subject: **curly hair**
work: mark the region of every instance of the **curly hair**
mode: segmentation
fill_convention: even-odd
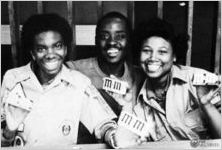
[[[72,29],[66,20],[66,19],[63,18],[56,14],[52,13],[53,14],[40,14],[34,15],[28,18],[26,22],[24,24],[22,30],[21,37],[21,41],[22,49],[26,51],[29,51],[33,49],[34,43],[34,37],[38,34],[47,31],[55,31],[61,34],[63,40],[65,45],[68,46],[70,46],[72,39]]]
[[[187,42],[189,38],[188,35],[181,35],[183,34],[176,35],[174,29],[173,25],[166,21],[162,19],[158,18],[153,18],[148,21],[149,22],[144,22],[135,30],[134,37],[134,48],[138,50],[139,51],[144,40],[148,39],[149,37],[156,36],[161,37],[167,41],[169,41],[172,46],[174,55],[177,57],[177,61],[180,63],[184,63],[184,58],[186,55],[187,49],[188,47]]]

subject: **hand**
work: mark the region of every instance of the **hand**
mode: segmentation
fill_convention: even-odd
[[[121,126],[118,126],[117,130],[115,134],[115,140],[116,146],[120,148],[124,148],[133,146],[138,145],[142,143],[142,141],[139,136],[135,134],[129,130]]]
[[[28,111],[24,109],[19,108],[15,106],[13,106],[7,103],[6,102],[4,107],[5,107],[6,120],[7,126],[10,131],[15,131],[24,120],[29,112],[30,111]]]
[[[202,86],[197,86],[197,95],[199,99],[201,104],[203,105],[209,103],[213,98],[219,94],[220,94],[221,90],[221,86],[215,90],[215,87],[210,89],[208,87]]]

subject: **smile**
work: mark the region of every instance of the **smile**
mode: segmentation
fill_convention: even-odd
[[[52,61],[48,61],[44,63],[47,68],[50,69],[56,69],[58,67],[59,61],[57,60],[50,60]]]
[[[111,57],[116,57],[118,55],[119,49],[115,48],[111,48],[107,50],[107,54]]]
[[[158,70],[161,66],[161,64],[159,63],[151,63],[147,65],[148,70],[152,72],[154,72]]]

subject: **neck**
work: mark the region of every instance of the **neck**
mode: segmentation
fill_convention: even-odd
[[[34,72],[41,85],[47,85],[51,83],[55,78],[56,75],[49,75],[43,72],[39,67],[39,66],[34,63],[32,66],[32,69]]]
[[[117,63],[110,63],[101,59],[98,59],[98,64],[101,70],[107,75],[112,75],[110,74],[117,76],[115,77],[119,77],[123,76],[124,72],[124,61],[121,61]]]
[[[159,78],[153,78],[151,79],[150,77],[149,82],[151,82],[152,85],[155,90],[162,89],[162,90],[166,89],[170,81],[170,73],[167,73],[167,74]]]

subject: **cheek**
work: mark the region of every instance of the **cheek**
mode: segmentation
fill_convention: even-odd
[[[105,41],[99,41],[98,43],[100,48],[101,48],[105,47],[106,43]]]
[[[162,58],[162,62],[164,62],[168,64],[174,63],[173,62],[174,57],[170,55],[169,56],[163,57]]]
[[[64,50],[60,50],[56,51],[56,54],[64,58],[67,54],[67,49],[62,49]]]
[[[120,42],[122,47],[126,47],[129,43],[128,44],[127,40],[123,40]]]
[[[143,62],[148,58],[148,55],[147,55],[142,52],[140,54],[140,61]]]
[[[32,53],[32,56],[33,60],[37,61],[41,60],[44,56],[44,54],[42,53]]]

